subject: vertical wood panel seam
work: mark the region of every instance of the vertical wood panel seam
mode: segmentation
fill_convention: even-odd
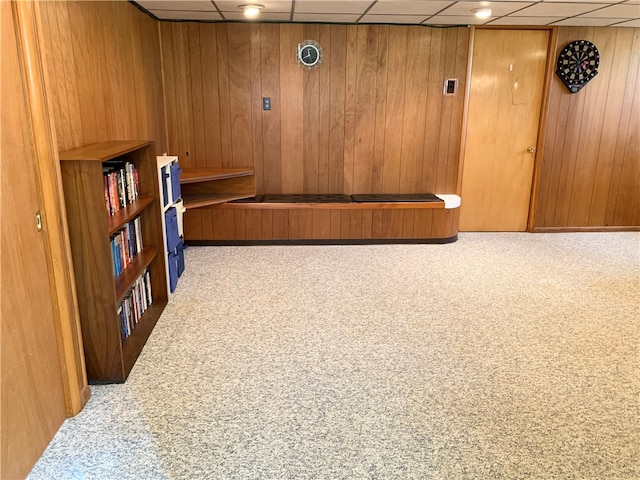
[[[167,96],[166,92],[167,90],[166,76],[165,74],[164,49],[162,45],[162,33],[161,22],[157,22],[158,41],[158,45],[160,56],[160,67],[162,90],[162,103],[164,114],[164,120],[165,134],[167,150],[169,152],[171,147],[169,143],[170,139],[168,125],[168,119]]]
[[[576,157],[573,166],[573,170],[571,173],[571,179],[572,179],[570,191],[568,198],[569,204],[567,210],[567,216],[564,223],[568,223],[571,216],[571,212],[573,203],[574,187],[576,175],[575,173],[579,160],[578,152],[579,148],[577,148],[575,153]],[[576,141],[579,146],[582,136],[582,132],[584,120],[584,103],[586,103],[586,98],[583,98],[582,109],[580,117],[579,126],[577,130],[577,137]],[[581,35],[580,38],[593,38],[594,34],[592,33],[588,35]],[[593,28],[589,29],[593,32]],[[587,96],[585,93],[585,97]]]
[[[594,153],[595,157],[594,168],[594,172],[591,184],[591,191],[589,195],[589,206],[587,210],[586,223],[588,226],[592,213],[593,197],[595,192],[596,184],[595,179],[595,175],[599,161],[599,152],[602,139],[602,132],[604,128],[604,121],[600,125],[600,130],[597,136],[598,140],[597,141],[598,146]],[[612,69],[609,69],[604,98],[608,98],[610,86],[611,86],[612,73]],[[617,35],[615,40],[614,38],[614,47],[611,59],[615,55]],[[603,116],[606,109],[606,100],[602,114]],[[593,136],[594,132],[590,129],[589,136]]]
[[[603,120],[601,125],[598,137],[598,146],[596,152],[594,175],[598,170],[598,165],[601,159],[600,151],[602,143],[602,136],[605,125]],[[594,197],[596,189],[596,184],[595,179],[592,185],[591,194],[589,198],[589,205],[587,219],[587,225],[590,225],[590,221],[593,213],[592,209]],[[605,98],[609,99],[609,93],[611,86],[611,84],[615,79],[613,75],[613,69],[609,70],[609,75],[606,89]],[[615,58],[616,52],[619,48],[617,32],[614,41],[614,46],[611,58]],[[607,107],[606,101],[602,115],[605,116]]]
[[[620,172],[621,178],[624,167],[624,161],[627,156],[627,150],[629,147],[629,142],[628,142],[630,134],[629,131],[631,127],[631,122],[627,126],[627,133],[625,136],[625,143],[622,156],[622,163]],[[621,194],[621,190],[618,185],[618,191],[616,195],[616,199],[613,218],[613,222],[614,224],[618,208],[618,202]],[[636,96],[636,92],[640,89],[640,81],[637,81],[633,88],[633,94],[631,97],[633,106],[633,100]],[[633,112],[633,107],[630,107],[630,119]]]
[[[191,51],[189,53],[190,63],[189,61],[189,66],[191,97],[191,111],[192,125],[196,124],[196,116],[197,105],[194,104],[195,95],[194,94],[194,87],[197,92],[197,85],[194,84],[193,68],[191,64]],[[200,33],[200,29],[197,27],[195,35],[197,35],[197,43],[199,47],[198,60],[200,64],[198,69],[199,77],[199,84],[201,89],[200,98],[202,98],[202,89],[204,88],[202,78],[202,49]],[[197,151],[198,142],[195,137],[195,131],[192,132],[193,138],[193,146],[192,150],[195,150],[195,165],[199,166],[201,162],[199,157],[203,156],[202,152]],[[201,122],[204,123],[204,110],[202,110],[202,115]],[[188,30],[189,38],[193,34]],[[204,145],[205,151],[205,158],[206,156],[206,145]],[[189,50],[191,50],[190,42],[189,43]]]
[[[618,186],[614,201],[612,220],[611,220],[614,225],[618,206],[618,201],[620,194],[620,189],[619,184],[622,177],[624,162],[626,155],[627,146],[625,141],[628,140],[630,124],[627,124],[627,132],[624,137],[625,145],[622,152],[621,159],[621,166],[617,181],[617,186]],[[635,92],[639,88],[640,81],[637,81],[636,84],[632,85],[633,93],[631,96],[632,100],[635,96]],[[616,140],[616,145],[614,149],[614,163],[615,161],[615,151],[617,151],[619,136],[618,134]],[[627,89],[630,85],[626,83],[623,99],[628,98],[626,94],[627,93]],[[613,182],[613,174],[610,181],[609,194],[611,194],[611,182]],[[620,121],[622,121],[622,117],[624,110],[623,108],[620,112]],[[631,119],[632,107],[630,107],[630,117]]]
[[[559,179],[554,190],[554,179],[552,175],[555,166],[551,163],[548,178],[547,196],[545,200],[545,211],[543,216],[544,220],[543,223],[546,224],[548,219],[552,219],[551,224],[555,223],[554,219],[556,218],[558,201],[557,201],[560,182]],[[559,135],[563,124],[560,120],[560,116],[568,118],[568,108],[566,112],[559,109],[562,102],[562,97],[554,94],[561,92],[556,88],[553,88],[553,81],[552,79],[549,94],[550,101],[552,96],[556,97],[555,102],[558,106],[558,118],[555,123],[555,127],[553,133],[554,147],[549,156],[554,157],[560,143],[560,159],[558,167],[560,170],[565,146],[565,142],[558,142]],[[560,36],[558,32],[555,48],[551,52],[554,58],[557,58],[560,42]],[[550,199],[553,199],[552,212],[549,203]],[[564,124],[566,130],[566,118]],[[543,164],[544,166],[544,157]]]
[[[403,51],[405,52],[405,56],[407,56],[405,63],[404,76],[405,82],[403,87],[402,98],[402,115],[403,121],[400,126],[400,146],[398,172],[399,170],[398,179],[398,183],[393,191],[400,191],[400,183],[402,168],[402,162],[404,149],[402,140],[404,137],[404,124],[406,101],[406,92],[407,90],[406,85],[407,71],[409,67],[409,60],[407,55],[407,51],[409,40],[409,36],[408,27],[403,27],[406,29],[407,33],[405,37],[405,43]]]
[[[462,125],[460,136],[458,163],[457,185],[455,193],[460,196],[462,186],[466,140],[468,123],[469,101],[471,82],[471,75],[473,63],[473,49],[475,38],[475,27],[471,25],[469,32],[467,48],[467,57],[465,79],[465,86],[463,102]]]
[[[384,54],[385,62],[385,75],[384,96],[381,102],[384,105],[382,121],[382,144],[380,150],[382,157],[380,167],[380,183],[379,181],[380,188],[384,189],[384,173],[385,169],[384,166],[385,162],[386,128],[384,128],[386,124],[387,109],[388,91],[388,75],[389,53],[390,27],[386,25],[384,34],[386,38],[385,43],[385,50]],[[379,140],[376,136],[376,142]]]

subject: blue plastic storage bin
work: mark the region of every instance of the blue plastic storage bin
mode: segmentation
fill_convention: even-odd
[[[178,276],[178,255],[174,252],[170,252],[167,257],[169,274],[169,281],[170,293],[174,292],[177,286],[179,274]]]
[[[177,212],[175,207],[171,207],[165,214],[165,219],[166,237],[167,243],[166,247],[168,252],[174,251],[177,247],[180,242],[178,227]]]
[[[171,175],[172,201],[174,202],[178,200],[181,196],[180,175],[181,171],[182,171],[178,163],[175,162],[170,165],[171,171]]]
[[[163,207],[165,207],[170,203],[169,194],[169,183],[170,173],[169,166],[167,165],[161,168],[162,187],[163,201]]]
[[[185,243],[181,242],[178,244],[177,251],[177,273],[179,277],[181,276],[185,269],[184,252],[184,244]]]

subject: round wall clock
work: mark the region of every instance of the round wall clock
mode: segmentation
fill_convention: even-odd
[[[303,67],[309,69],[317,67],[321,63],[323,54],[320,45],[316,42],[312,40],[306,40],[298,44],[297,53],[297,62]]]
[[[570,93],[576,93],[586,85],[590,80],[596,76],[599,63],[599,52],[594,44],[585,40],[577,40],[568,44],[559,54],[556,73],[568,89]]]

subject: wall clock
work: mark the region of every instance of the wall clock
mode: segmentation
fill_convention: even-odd
[[[316,42],[312,40],[306,40],[298,44],[297,51],[297,62],[303,67],[309,69],[317,67],[321,63],[323,54],[320,45]]]
[[[576,93],[582,89],[590,80],[596,76],[599,63],[599,52],[594,44],[585,40],[577,40],[568,44],[559,54],[556,73],[568,89],[571,94]]]

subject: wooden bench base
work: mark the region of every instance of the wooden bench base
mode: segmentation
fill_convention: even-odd
[[[422,204],[363,204],[359,208],[353,204],[278,204],[228,203],[211,207],[186,210],[184,221],[185,238],[188,245],[234,245],[288,243],[344,244],[353,243],[447,243],[457,240],[459,208],[429,208]]]

